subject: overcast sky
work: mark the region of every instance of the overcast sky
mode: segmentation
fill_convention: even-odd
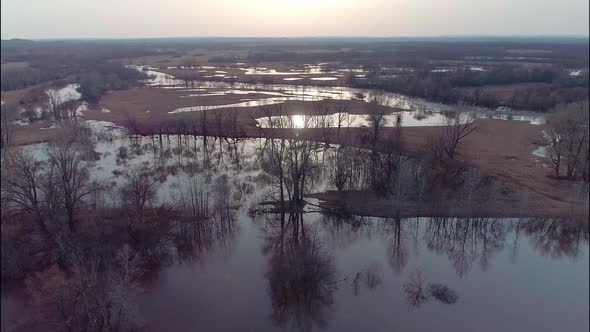
[[[291,0],[61,0],[1,0],[1,38],[118,38],[141,37],[258,36],[286,37],[299,36],[430,36],[453,35],[588,35],[589,23],[589,0],[563,0],[557,1],[531,0]]]

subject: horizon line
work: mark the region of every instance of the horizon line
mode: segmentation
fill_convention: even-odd
[[[453,38],[506,38],[510,39],[533,38],[575,38],[580,39],[584,38],[589,39],[590,35],[574,34],[557,34],[553,35],[549,34],[516,34],[512,35],[500,34],[491,34],[487,35],[477,34],[472,35],[466,34],[450,34],[448,35],[429,35],[407,36],[366,36],[344,35],[312,35],[290,36],[234,36],[222,35],[200,36],[170,36],[154,37],[150,36],[140,37],[47,37],[37,38],[15,37],[4,37],[0,39],[4,41],[13,40],[47,41],[70,40],[133,40],[142,39],[146,40],[153,39],[404,39]]]

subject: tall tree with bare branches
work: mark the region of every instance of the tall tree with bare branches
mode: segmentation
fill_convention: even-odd
[[[41,187],[41,171],[43,163],[35,159],[30,153],[26,152],[19,148],[13,148],[3,154],[2,167],[2,199],[8,203],[10,212],[23,213],[31,216],[43,232],[48,233],[44,218],[44,212],[42,206],[43,197]]]
[[[458,112],[446,118],[442,136],[441,138],[444,145],[443,150],[450,159],[455,159],[457,149],[464,139],[470,135],[478,129],[477,125],[474,122],[476,119],[475,113],[471,112],[466,113]]]
[[[63,199],[62,203],[67,213],[68,224],[71,231],[75,232],[76,228],[74,216],[75,209],[83,202],[84,197],[91,193],[87,187],[88,173],[87,168],[83,160],[84,151],[80,145],[79,128],[64,128],[62,132],[58,138],[50,143],[46,150],[47,155],[50,163],[55,169],[58,183]]]

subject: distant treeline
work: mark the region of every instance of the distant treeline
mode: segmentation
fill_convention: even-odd
[[[98,102],[101,96],[108,90],[124,90],[128,88],[138,80],[147,78],[147,74],[131,68],[128,68],[120,64],[104,62],[96,65],[90,72],[80,75],[79,79],[81,98],[86,101],[91,102]]]
[[[347,82],[351,87],[370,89],[380,89],[442,102],[454,102],[463,101],[482,106],[490,107],[507,106],[523,109],[546,110],[558,104],[584,100],[589,100],[589,81],[587,71],[574,77],[567,70],[551,67],[540,68],[534,67],[510,66],[506,65],[483,71],[477,71],[460,68],[446,72],[433,72],[431,67],[417,68],[411,72],[392,75],[382,75],[378,67],[370,69],[365,80],[356,79],[351,75]],[[507,85],[505,89],[509,91],[509,96],[499,96],[494,90],[494,86]]]
[[[15,68],[3,69],[1,80],[1,90],[15,90],[50,81],[62,79],[75,75],[85,75],[95,72],[101,72],[101,76],[104,76],[104,80],[111,81],[106,85],[121,86],[130,79],[130,72],[121,66],[110,62],[111,60],[155,54],[161,54],[160,50],[134,45],[127,45],[103,43],[79,42],[41,42],[21,40],[12,40],[8,41],[2,41],[1,58],[3,64],[13,62],[25,62],[25,66]]]
[[[345,43],[339,49],[337,44],[330,44],[318,50],[318,45],[280,46],[280,45],[260,47],[250,53],[247,58],[248,62],[320,62],[337,61],[350,64],[369,65],[402,66],[420,67],[432,61],[480,61],[538,63],[560,64],[567,67],[587,67],[589,58],[588,41],[582,41],[568,43],[550,42],[424,42],[359,42],[355,44]]]

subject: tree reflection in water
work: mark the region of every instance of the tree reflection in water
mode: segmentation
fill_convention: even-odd
[[[207,204],[202,210],[207,211],[206,215],[201,214],[197,215],[189,214],[184,218],[179,221],[173,233],[174,245],[178,254],[179,261],[199,261],[210,255],[216,250],[220,250],[228,255],[230,254],[232,245],[237,235],[238,229],[236,222],[236,210],[231,207],[230,192],[227,176],[221,175],[215,181],[213,185],[212,200],[211,205],[207,199]]]
[[[384,226],[383,229],[389,237],[388,249],[388,255],[390,264],[395,274],[401,274],[408,261],[409,253],[406,244],[409,238],[402,228],[402,220],[398,217],[393,219],[387,219],[383,222]]]
[[[269,268],[266,274],[269,285],[269,291],[272,303],[272,311],[271,318],[277,326],[294,328],[300,330],[311,330],[314,326],[321,327],[326,325],[326,312],[332,303],[332,296],[337,287],[336,273],[334,259],[321,240],[316,226],[309,225],[304,222],[302,213],[282,213],[276,220],[267,220],[264,252],[270,255]]]
[[[457,293],[445,285],[437,283],[429,284],[425,274],[421,269],[417,269],[409,273],[408,278],[402,287],[406,300],[407,304],[413,307],[418,308],[429,301],[433,298],[442,304],[453,304],[458,301],[458,297]]]
[[[343,248],[363,238],[380,238],[387,242],[387,257],[396,276],[402,274],[405,266],[416,256],[421,247],[438,254],[446,255],[459,277],[464,277],[476,264],[484,272],[492,266],[494,255],[504,250],[506,246],[511,247],[511,259],[516,262],[518,248],[523,240],[531,242],[531,246],[541,255],[558,258],[563,257],[576,258],[583,248],[582,244],[589,241],[589,229],[587,221],[549,218],[509,219],[485,218],[454,218],[442,217],[420,218],[380,218],[349,216],[340,218],[333,215],[325,215],[322,219],[322,224],[328,236],[338,242],[337,246]]]
[[[408,280],[403,284],[403,290],[408,304],[415,307],[419,307],[428,301],[427,288],[427,282],[425,276],[421,270],[417,269],[409,274]]]
[[[447,286],[440,284],[431,284],[429,289],[431,296],[440,302],[444,304],[453,304],[457,302],[458,298],[457,294],[451,289]]]

